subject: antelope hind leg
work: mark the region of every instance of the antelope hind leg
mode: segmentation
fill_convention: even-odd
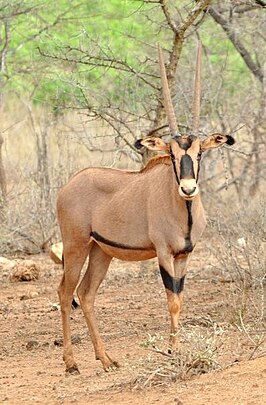
[[[70,319],[70,314],[74,291],[78,282],[81,270],[88,254],[88,248],[86,245],[82,250],[80,244],[78,248],[73,247],[64,250],[64,271],[62,279],[58,289],[58,293],[60,302],[63,331],[63,359],[66,365],[66,371],[70,373],[79,373],[78,367],[74,359],[74,357],[71,340]]]

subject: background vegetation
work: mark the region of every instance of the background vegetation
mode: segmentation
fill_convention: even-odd
[[[210,278],[233,282],[231,302],[233,308],[232,323],[249,336],[255,352],[265,343],[265,330],[261,326],[265,320],[265,127],[266,118],[265,2],[253,0],[199,1],[175,0],[116,0],[102,1],[60,0],[55,3],[51,0],[0,0],[0,193],[0,254],[23,255],[45,251],[50,244],[60,239],[56,222],[55,201],[58,190],[76,170],[93,165],[103,165],[138,169],[148,157],[133,149],[134,140],[166,122],[162,105],[157,56],[157,42],[163,45],[169,82],[179,122],[184,131],[190,131],[191,107],[194,75],[195,55],[198,39],[202,40],[204,55],[202,81],[201,137],[214,130],[233,135],[237,141],[234,147],[209,153],[205,158],[201,174],[201,189],[209,221],[203,258],[213,263]],[[168,133],[165,129],[157,133],[162,136]]]
[[[108,1],[91,2],[60,0],[56,8],[53,1],[2,0],[0,7],[0,104],[1,108],[0,163],[1,215],[3,225],[0,240],[2,250],[37,251],[43,248],[48,240],[53,241],[58,238],[54,206],[57,190],[75,170],[90,165],[104,164],[122,167],[138,168],[147,157],[134,150],[133,143],[136,138],[165,123],[164,111],[160,99],[160,82],[158,77],[157,42],[163,44],[169,81],[179,121],[184,130],[189,131],[196,45],[198,39],[202,40],[204,52],[201,122],[202,136],[213,129],[235,134],[237,144],[233,151],[215,152],[205,159],[202,177],[202,194],[208,196],[206,203],[211,217],[214,213],[212,207],[228,204],[236,209],[261,196],[265,177],[264,157],[266,104],[265,96],[265,4],[261,1],[233,1],[219,2],[203,0],[197,2],[156,0]]]

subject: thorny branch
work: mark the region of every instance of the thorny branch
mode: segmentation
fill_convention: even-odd
[[[231,22],[223,17],[214,7],[209,7],[208,12],[211,16],[222,28],[236,49],[243,59],[245,63],[255,77],[263,84],[264,77],[263,72],[260,66],[254,62],[250,54],[243,44],[236,30]]]
[[[52,55],[47,53],[38,46],[38,50],[42,56],[52,59],[63,61],[70,63],[77,63],[83,65],[87,65],[93,67],[102,67],[108,69],[112,69],[126,72],[132,74],[154,89],[158,89],[152,82],[147,80],[145,76],[152,78],[153,79],[158,77],[150,73],[141,72],[141,74],[128,63],[128,62],[121,60],[109,57],[104,57],[92,55],[88,54],[87,51],[84,51],[79,48],[69,47],[64,48],[65,54],[74,51],[78,52],[83,56],[78,59],[67,56],[57,55]]]

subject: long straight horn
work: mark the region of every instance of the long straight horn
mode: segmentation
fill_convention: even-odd
[[[178,127],[174,110],[170,93],[164,62],[162,50],[160,45],[158,44],[159,59],[160,73],[162,85],[163,101],[167,116],[171,135],[174,136],[178,135]]]
[[[202,45],[200,41],[198,44],[197,56],[196,67],[195,77],[194,88],[194,93],[192,111],[192,130],[194,135],[198,137],[199,131],[200,109],[201,87],[201,71],[202,49]]]

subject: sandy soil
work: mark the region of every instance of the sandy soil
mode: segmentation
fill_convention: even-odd
[[[60,341],[62,337],[60,314],[56,290],[62,274],[60,266],[54,265],[46,255],[33,258],[41,265],[41,275],[39,281],[10,283],[8,273],[3,270],[0,275],[1,286],[0,295],[0,403],[9,404],[163,404],[240,404],[257,405],[266,403],[266,365],[265,346],[255,353],[249,338],[232,324],[231,284],[210,278],[210,274],[198,272],[199,258],[190,264],[192,269],[186,282],[184,306],[182,315],[180,337],[184,353],[172,358],[163,355],[167,342],[169,323],[165,295],[155,262],[151,261],[144,265],[124,263],[114,261],[108,275],[99,292],[96,305],[102,335],[110,353],[122,366],[116,371],[105,374],[95,357],[80,308],[72,312],[72,331],[75,338],[75,354],[81,373],[72,377],[65,374]]]

